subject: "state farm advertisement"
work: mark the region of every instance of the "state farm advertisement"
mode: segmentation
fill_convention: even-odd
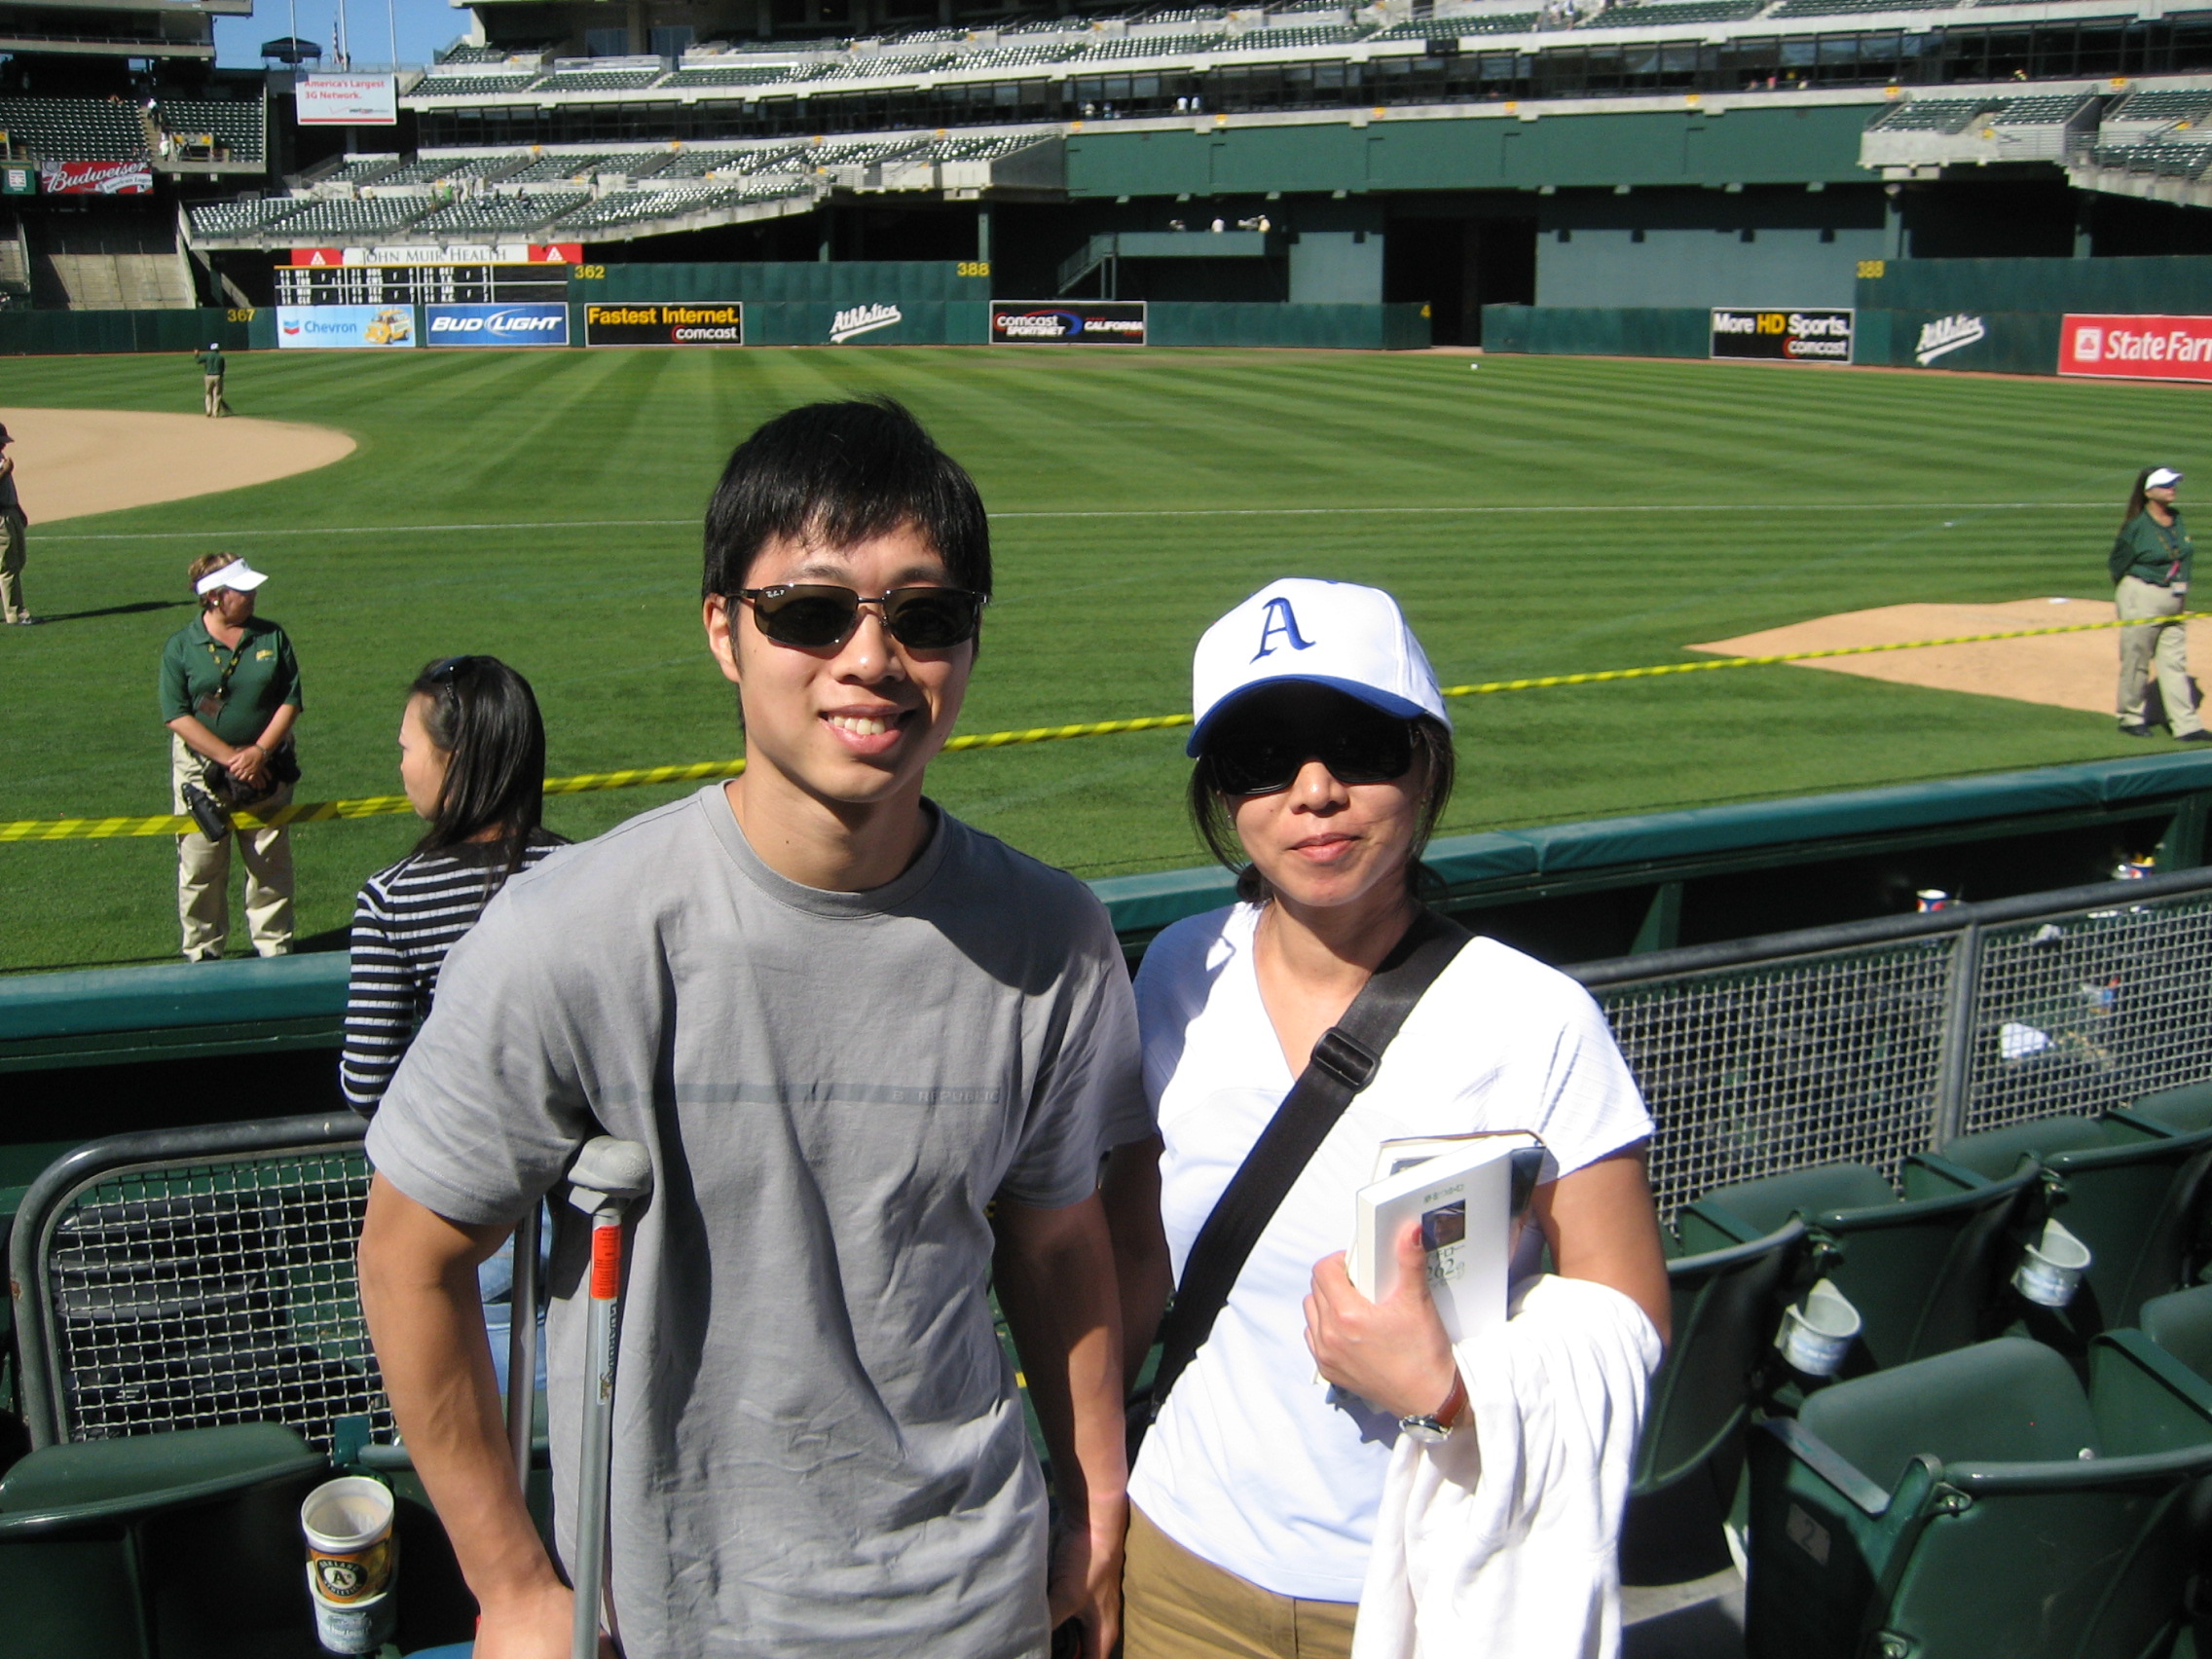
[[[46,161],[39,163],[40,190],[47,194],[149,194],[154,188],[150,162],[143,159],[115,161]]]
[[[2068,314],[2064,317],[2060,336],[2058,369],[2060,375],[2111,378],[2143,378],[2212,383],[2212,316]]]

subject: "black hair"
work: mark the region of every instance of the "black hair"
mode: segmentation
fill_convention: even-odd
[[[532,687],[522,676],[495,657],[471,655],[445,658],[427,665],[408,690],[429,700],[423,722],[430,739],[449,759],[429,828],[415,849],[424,854],[447,850],[496,829],[505,857],[490,884],[487,898],[520,867],[527,846],[541,821],[545,744],[543,724]]]
[[[1408,854],[1406,880],[1409,893],[1419,900],[1424,884],[1432,880],[1421,859],[1448,803],[1456,782],[1456,754],[1450,730],[1442,721],[1424,714],[1410,720],[1415,771],[1421,777],[1421,796],[1417,809],[1416,833]],[[1212,858],[1236,875],[1235,896],[1244,903],[1261,903],[1272,899],[1272,890],[1256,866],[1247,861],[1235,828],[1230,796],[1217,784],[1210,756],[1202,747],[1189,778],[1187,803],[1198,833]]]
[[[989,595],[992,578],[988,521],[975,483],[964,467],[943,452],[905,408],[887,396],[868,400],[815,403],[793,410],[762,424],[733,452],[706,514],[702,597],[730,596],[745,587],[752,564],[775,540],[845,546],[911,525],[944,562],[952,586]]]

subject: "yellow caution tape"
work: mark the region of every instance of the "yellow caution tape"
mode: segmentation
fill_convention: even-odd
[[[1943,638],[1511,680],[1443,687],[1443,696],[1456,697],[1614,682],[1902,650],[2104,630],[2149,622],[2115,620]],[[0,842],[140,837],[190,832],[196,826],[187,815],[145,816],[0,822]],[[725,779],[742,774],[746,763],[742,758],[630,769],[545,779],[546,794],[571,794],[635,787]],[[944,746],[947,753],[1185,727],[1194,723],[1190,714],[1057,725],[954,737]],[[233,822],[245,830],[396,814],[413,810],[403,794],[290,804],[264,817],[235,813]],[[2180,622],[2212,617],[2212,612],[2185,612],[2150,621]]]

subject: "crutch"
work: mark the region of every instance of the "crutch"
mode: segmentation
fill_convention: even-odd
[[[653,1182],[649,1154],[640,1143],[603,1136],[586,1143],[570,1173],[570,1202],[591,1218],[591,1246],[587,1351],[592,1367],[583,1401],[582,1453],[578,1467],[576,1547],[572,1577],[575,1598],[571,1659],[596,1659],[605,1581],[613,1393],[619,1335],[624,1216],[631,1204],[649,1194]]]
[[[535,1204],[517,1225],[513,1240],[506,1411],[507,1428],[519,1484],[527,1497],[530,1476],[535,1390],[537,1334],[536,1313],[539,1297],[538,1269],[542,1210]]]

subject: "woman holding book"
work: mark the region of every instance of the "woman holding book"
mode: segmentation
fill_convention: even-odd
[[[1167,1343],[1202,1303],[1193,1244],[1233,1187],[1241,1206],[1268,1182],[1243,1166],[1273,1119],[1306,1113],[1344,1067],[1342,1043],[1324,1044],[1313,1079],[1300,1079],[1333,1026],[1382,1033],[1380,1063],[1275,1180],[1273,1204],[1196,1350],[1156,1407],[1132,1473],[1124,1619],[1128,1659],[1344,1655],[1379,1655],[1479,1649],[1529,1655],[1609,1651],[1619,1629],[1612,1554],[1646,1381],[1665,1341],[1669,1288],[1642,1158],[1651,1124],[1600,1011],[1576,983],[1528,957],[1435,919],[1416,898],[1420,854],[1453,786],[1454,755],[1443,703],[1425,656],[1387,593],[1351,585],[1289,578],[1269,585],[1208,629],[1195,659],[1192,809],[1207,845],[1238,874],[1237,904],[1177,923],[1152,943],[1136,981],[1146,1076],[1159,1137],[1117,1150],[1108,1172],[1132,1375],[1178,1276],[1183,1284]],[[1419,1228],[1394,1239],[1398,1287],[1380,1303],[1354,1289],[1345,1266],[1359,1189],[1373,1180],[1383,1141],[1530,1130],[1546,1149],[1532,1208],[1540,1227],[1520,1239],[1512,1320],[1455,1348],[1432,1301]],[[1428,980],[1392,1035],[1372,1011],[1415,991],[1414,971]],[[1536,1278],[1541,1244],[1549,1244],[1555,1275]]]

